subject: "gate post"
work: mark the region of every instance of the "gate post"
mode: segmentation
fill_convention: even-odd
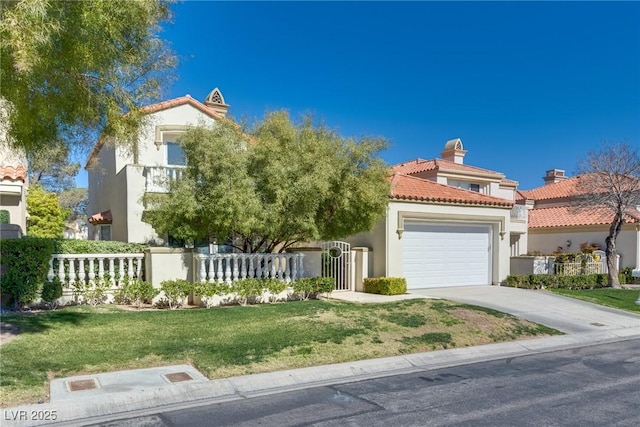
[[[370,277],[370,256],[371,252],[369,248],[365,247],[355,247],[351,249],[354,261],[353,284],[356,292],[364,292],[364,287],[363,283],[364,279]]]

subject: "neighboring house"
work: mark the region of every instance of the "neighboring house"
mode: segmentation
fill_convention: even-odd
[[[216,88],[208,95],[203,104],[188,95],[144,107],[148,120],[144,123],[137,142],[133,144],[112,144],[103,137],[95,146],[87,162],[86,168],[89,176],[88,210],[89,234],[89,239],[162,244],[167,241],[169,236],[158,236],[151,225],[142,221],[144,208],[142,200],[145,193],[166,192],[168,180],[180,177],[186,165],[184,153],[177,140],[189,126],[210,125],[219,120],[224,120],[228,107],[220,91]]]
[[[77,219],[65,222],[64,238],[67,239],[84,240],[88,239],[88,222],[84,219]]]
[[[580,252],[582,244],[597,244],[604,250],[606,246],[605,242],[614,213],[603,206],[594,206],[587,208],[579,208],[576,204],[576,196],[584,192],[580,175],[571,178],[566,176],[564,170],[554,169],[546,171],[545,185],[534,189],[518,192],[517,203],[529,207],[528,234],[528,253],[550,254],[557,251],[572,252]],[[620,268],[640,269],[640,211],[636,208],[628,211],[620,233],[616,240],[616,248],[620,258]]]
[[[26,233],[26,220],[27,216],[26,205],[26,197],[28,181],[27,172],[27,161],[26,157],[22,151],[11,148],[6,140],[6,135],[4,131],[0,131],[0,216],[1,220],[0,229],[0,233],[2,238],[20,237]]]
[[[369,247],[372,251],[373,265],[372,276],[406,277],[409,289],[431,287],[500,284],[509,273],[510,256],[523,254],[527,248],[526,208],[514,204],[517,182],[508,179],[501,173],[466,165],[462,162],[466,153],[459,138],[446,142],[441,158],[430,160],[417,159],[393,166],[391,198],[385,219],[371,232],[362,233],[347,239],[352,245]]]

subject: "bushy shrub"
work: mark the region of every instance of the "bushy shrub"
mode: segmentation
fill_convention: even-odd
[[[170,309],[175,309],[181,306],[184,302],[184,301],[194,289],[194,286],[189,281],[182,279],[177,279],[175,280],[166,280],[161,282],[161,290],[166,298],[166,302]]]
[[[109,285],[104,280],[97,280],[93,283],[82,281],[78,281],[73,284],[73,293],[76,298],[76,301],[81,304],[88,304],[94,306],[105,303],[108,298]]]
[[[159,294],[160,290],[154,288],[150,283],[137,279],[127,279],[121,289],[117,290],[114,294],[115,299],[117,303],[132,304],[140,309],[144,303],[149,303]]]
[[[510,287],[529,289],[539,289],[554,288],[573,289],[577,290],[582,289],[590,289],[608,287],[608,274],[595,274],[568,276],[544,274],[535,275],[531,275],[511,275],[507,277],[503,284]]]
[[[62,295],[62,284],[59,279],[56,278],[52,281],[48,281],[44,283],[41,293],[41,298],[42,302],[46,305],[48,309],[52,310],[58,307],[58,303],[57,301]]]
[[[333,278],[329,277],[317,277],[313,278],[306,278],[296,279],[292,284],[293,291],[297,298],[304,300],[319,298],[317,297],[323,293],[329,293],[333,291],[335,287],[335,282]]]
[[[215,305],[216,301],[216,297],[222,297],[230,294],[230,287],[227,283],[209,282],[198,282],[193,285],[194,296],[195,295],[201,298],[205,306],[209,308]]]
[[[263,288],[264,280],[253,278],[247,278],[234,281],[231,285],[231,292],[236,294],[237,302],[241,305],[245,305],[251,301],[255,302],[258,296],[262,295],[264,287]]]
[[[378,278],[364,278],[364,292],[369,293],[387,295],[394,295],[405,294],[407,290],[406,278],[382,277]]]
[[[0,243],[0,258],[5,270],[0,283],[0,292],[11,295],[15,308],[31,302],[38,296],[46,280],[49,267],[48,263],[53,252],[53,245],[50,239],[26,237],[21,239],[3,239]]]

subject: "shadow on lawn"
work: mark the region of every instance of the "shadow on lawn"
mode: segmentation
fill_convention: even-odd
[[[55,325],[65,324],[78,325],[90,317],[90,313],[62,311],[48,311],[44,312],[24,312],[7,314],[3,314],[2,319],[2,323],[12,325],[17,328],[17,335],[33,333],[40,333],[49,330]]]

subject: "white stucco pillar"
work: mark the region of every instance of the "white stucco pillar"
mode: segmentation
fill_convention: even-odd
[[[632,276],[636,277],[640,277],[640,224],[636,226],[636,248],[635,267],[632,271]]]

